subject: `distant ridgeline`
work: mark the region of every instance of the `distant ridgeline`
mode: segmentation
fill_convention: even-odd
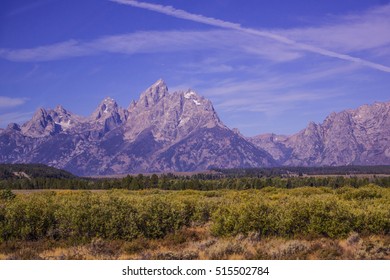
[[[22,178],[28,179],[39,178],[49,178],[66,179],[77,178],[69,172],[55,168],[42,164],[0,164],[0,179],[4,180],[5,179],[10,179],[15,178],[13,179]]]
[[[84,117],[73,114],[59,105],[54,109],[39,108],[30,120],[21,125],[11,123],[4,129],[0,129],[0,162],[15,163],[34,163],[38,162],[66,170],[80,176],[114,176],[118,174],[131,174],[161,172],[193,172],[201,170],[239,168],[258,168],[284,166],[337,166],[360,165],[390,165],[390,102],[375,103],[331,114],[321,123],[310,122],[306,128],[290,136],[269,133],[251,137],[244,137],[237,129],[232,130],[223,123],[214,108],[212,102],[192,90],[171,92],[163,80],[158,80],[126,108],[121,108],[112,98],[106,97],[89,117]]]
[[[310,167],[284,167],[262,168],[249,168],[227,169],[212,169],[215,171],[229,177],[264,177],[281,176],[285,177],[309,175],[338,175],[342,176],[347,175],[353,176],[354,175],[377,175],[381,174],[386,175],[390,175],[390,165],[372,166],[367,166],[349,165],[347,166],[332,166]]]
[[[68,172],[41,164],[0,164],[0,189],[121,189],[138,190],[155,188],[169,190],[183,190],[187,189],[202,190],[235,189],[260,189],[266,187],[288,188],[305,187],[326,187],[337,188],[345,186],[356,187],[364,186],[372,183],[382,187],[390,187],[390,172],[390,166],[353,166],[331,167],[295,167],[263,168],[214,170],[214,172],[200,173],[186,176],[169,173],[149,176],[141,174],[133,176],[129,175],[123,178],[89,178],[77,177]]]

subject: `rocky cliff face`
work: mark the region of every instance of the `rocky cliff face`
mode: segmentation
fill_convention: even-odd
[[[267,151],[277,160],[280,165],[308,166],[331,165],[377,165],[381,164],[386,165],[390,164],[390,102],[362,106],[354,110],[348,110],[329,115],[322,124],[310,123],[307,128],[289,137],[268,137],[264,135],[257,136],[249,139],[254,145]]]
[[[128,109],[129,114],[128,121],[124,127],[124,133],[126,140],[131,141],[135,140],[140,133],[148,128],[156,141],[166,143],[172,143],[184,138],[190,133],[197,129],[219,127],[227,129],[219,119],[210,101],[200,96],[191,90],[169,94],[166,84],[161,80],[159,80],[142,94],[137,102],[132,102]]]
[[[7,129],[0,131],[0,162],[37,162],[68,170],[76,174],[87,175],[133,173],[142,172],[181,171],[204,170],[212,167],[227,168],[272,166],[274,162],[273,158],[266,152],[227,128],[219,119],[210,101],[200,96],[192,90],[170,93],[164,81],[160,80],[140,95],[139,100],[131,103],[127,109],[120,108],[112,98],[105,98],[89,118],[77,116],[59,106],[52,110],[38,109],[31,120],[21,126],[10,124]]]
[[[192,90],[170,93],[164,81],[159,80],[140,95],[139,100],[131,102],[127,109],[120,108],[112,98],[106,97],[89,117],[80,117],[59,106],[54,109],[38,109],[31,120],[22,125],[11,124],[5,129],[0,130],[0,162],[9,163],[43,163],[82,175],[115,174],[170,171],[190,171],[220,168],[260,167],[279,165],[304,166],[337,165],[367,165],[390,164],[390,102],[362,106],[355,110],[349,110],[329,115],[322,124],[310,123],[307,128],[291,136],[267,134],[245,139],[237,130],[231,130],[222,123],[210,102]]]

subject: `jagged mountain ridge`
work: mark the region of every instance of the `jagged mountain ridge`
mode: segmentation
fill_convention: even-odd
[[[274,162],[273,158],[266,152],[232,131],[221,122],[210,101],[200,96],[192,90],[170,93],[164,81],[159,80],[139,96],[139,100],[131,102],[127,109],[120,108],[112,98],[105,98],[90,117],[80,117],[59,106],[54,109],[38,109],[31,120],[22,125],[11,124],[4,130],[0,132],[0,162],[9,163],[43,163],[81,175],[93,175],[147,172],[204,170],[213,167],[224,168],[272,166]]]
[[[280,165],[297,166],[379,165],[390,165],[390,102],[362,106],[354,110],[347,110],[329,115],[320,125],[312,122],[305,129],[291,136],[268,134],[247,138],[240,134],[238,130],[231,130],[222,123],[214,109],[211,102],[191,90],[170,93],[164,81],[159,80],[140,95],[140,99],[131,102],[127,109],[121,108],[112,98],[106,97],[89,117],[78,116],[60,106],[53,109],[38,109],[31,120],[20,126],[16,124],[9,124],[7,128],[0,130],[0,163],[42,163],[67,170],[77,175],[96,175],[150,172],[192,171],[213,168],[264,167]]]
[[[303,130],[291,136],[265,135],[261,135],[247,139],[257,146],[269,152],[277,162],[278,165],[296,166],[326,166],[349,165],[390,165],[390,102],[379,103],[378,102],[371,105],[364,105],[354,110],[350,109],[337,113],[330,114],[320,125],[312,122]]]

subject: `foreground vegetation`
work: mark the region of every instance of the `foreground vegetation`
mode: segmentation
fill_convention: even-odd
[[[96,191],[46,191],[35,193],[15,194],[7,189],[0,192],[0,257],[7,258],[39,258],[53,255],[59,258],[101,258],[182,258],[186,259],[209,258],[356,258],[390,258],[390,189],[370,184],[361,188],[343,187],[335,188],[325,187],[303,187],[291,189],[270,187],[259,189],[198,191],[194,190],[172,191],[154,189],[134,191],[122,190]],[[26,244],[31,248],[38,249],[23,251]],[[321,249],[333,251],[326,255]]]
[[[131,241],[119,240],[109,240],[101,238],[94,238],[88,242],[54,241],[50,240],[28,241],[9,241],[0,243],[0,259],[24,259],[28,260],[35,259],[58,260],[109,259],[141,259],[146,260],[150,259],[171,260],[216,259],[273,259],[277,260],[300,259],[372,259],[377,260],[381,259],[390,260],[390,237],[381,235],[362,236],[352,232],[348,237],[339,239],[323,238],[292,238],[268,237],[260,238],[256,233],[226,237],[215,237],[210,234],[209,226],[207,224],[200,227],[194,227],[184,228],[176,232],[167,234],[164,238],[156,239],[151,239],[140,237]]]

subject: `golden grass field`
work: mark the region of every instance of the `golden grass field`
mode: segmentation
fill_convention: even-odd
[[[284,189],[269,187],[258,190],[176,191],[165,191],[156,189],[136,191],[117,190],[105,191],[18,191],[15,197],[0,199],[0,259],[390,259],[390,189],[369,185],[361,188],[342,187],[338,189],[305,187],[292,189]]]

